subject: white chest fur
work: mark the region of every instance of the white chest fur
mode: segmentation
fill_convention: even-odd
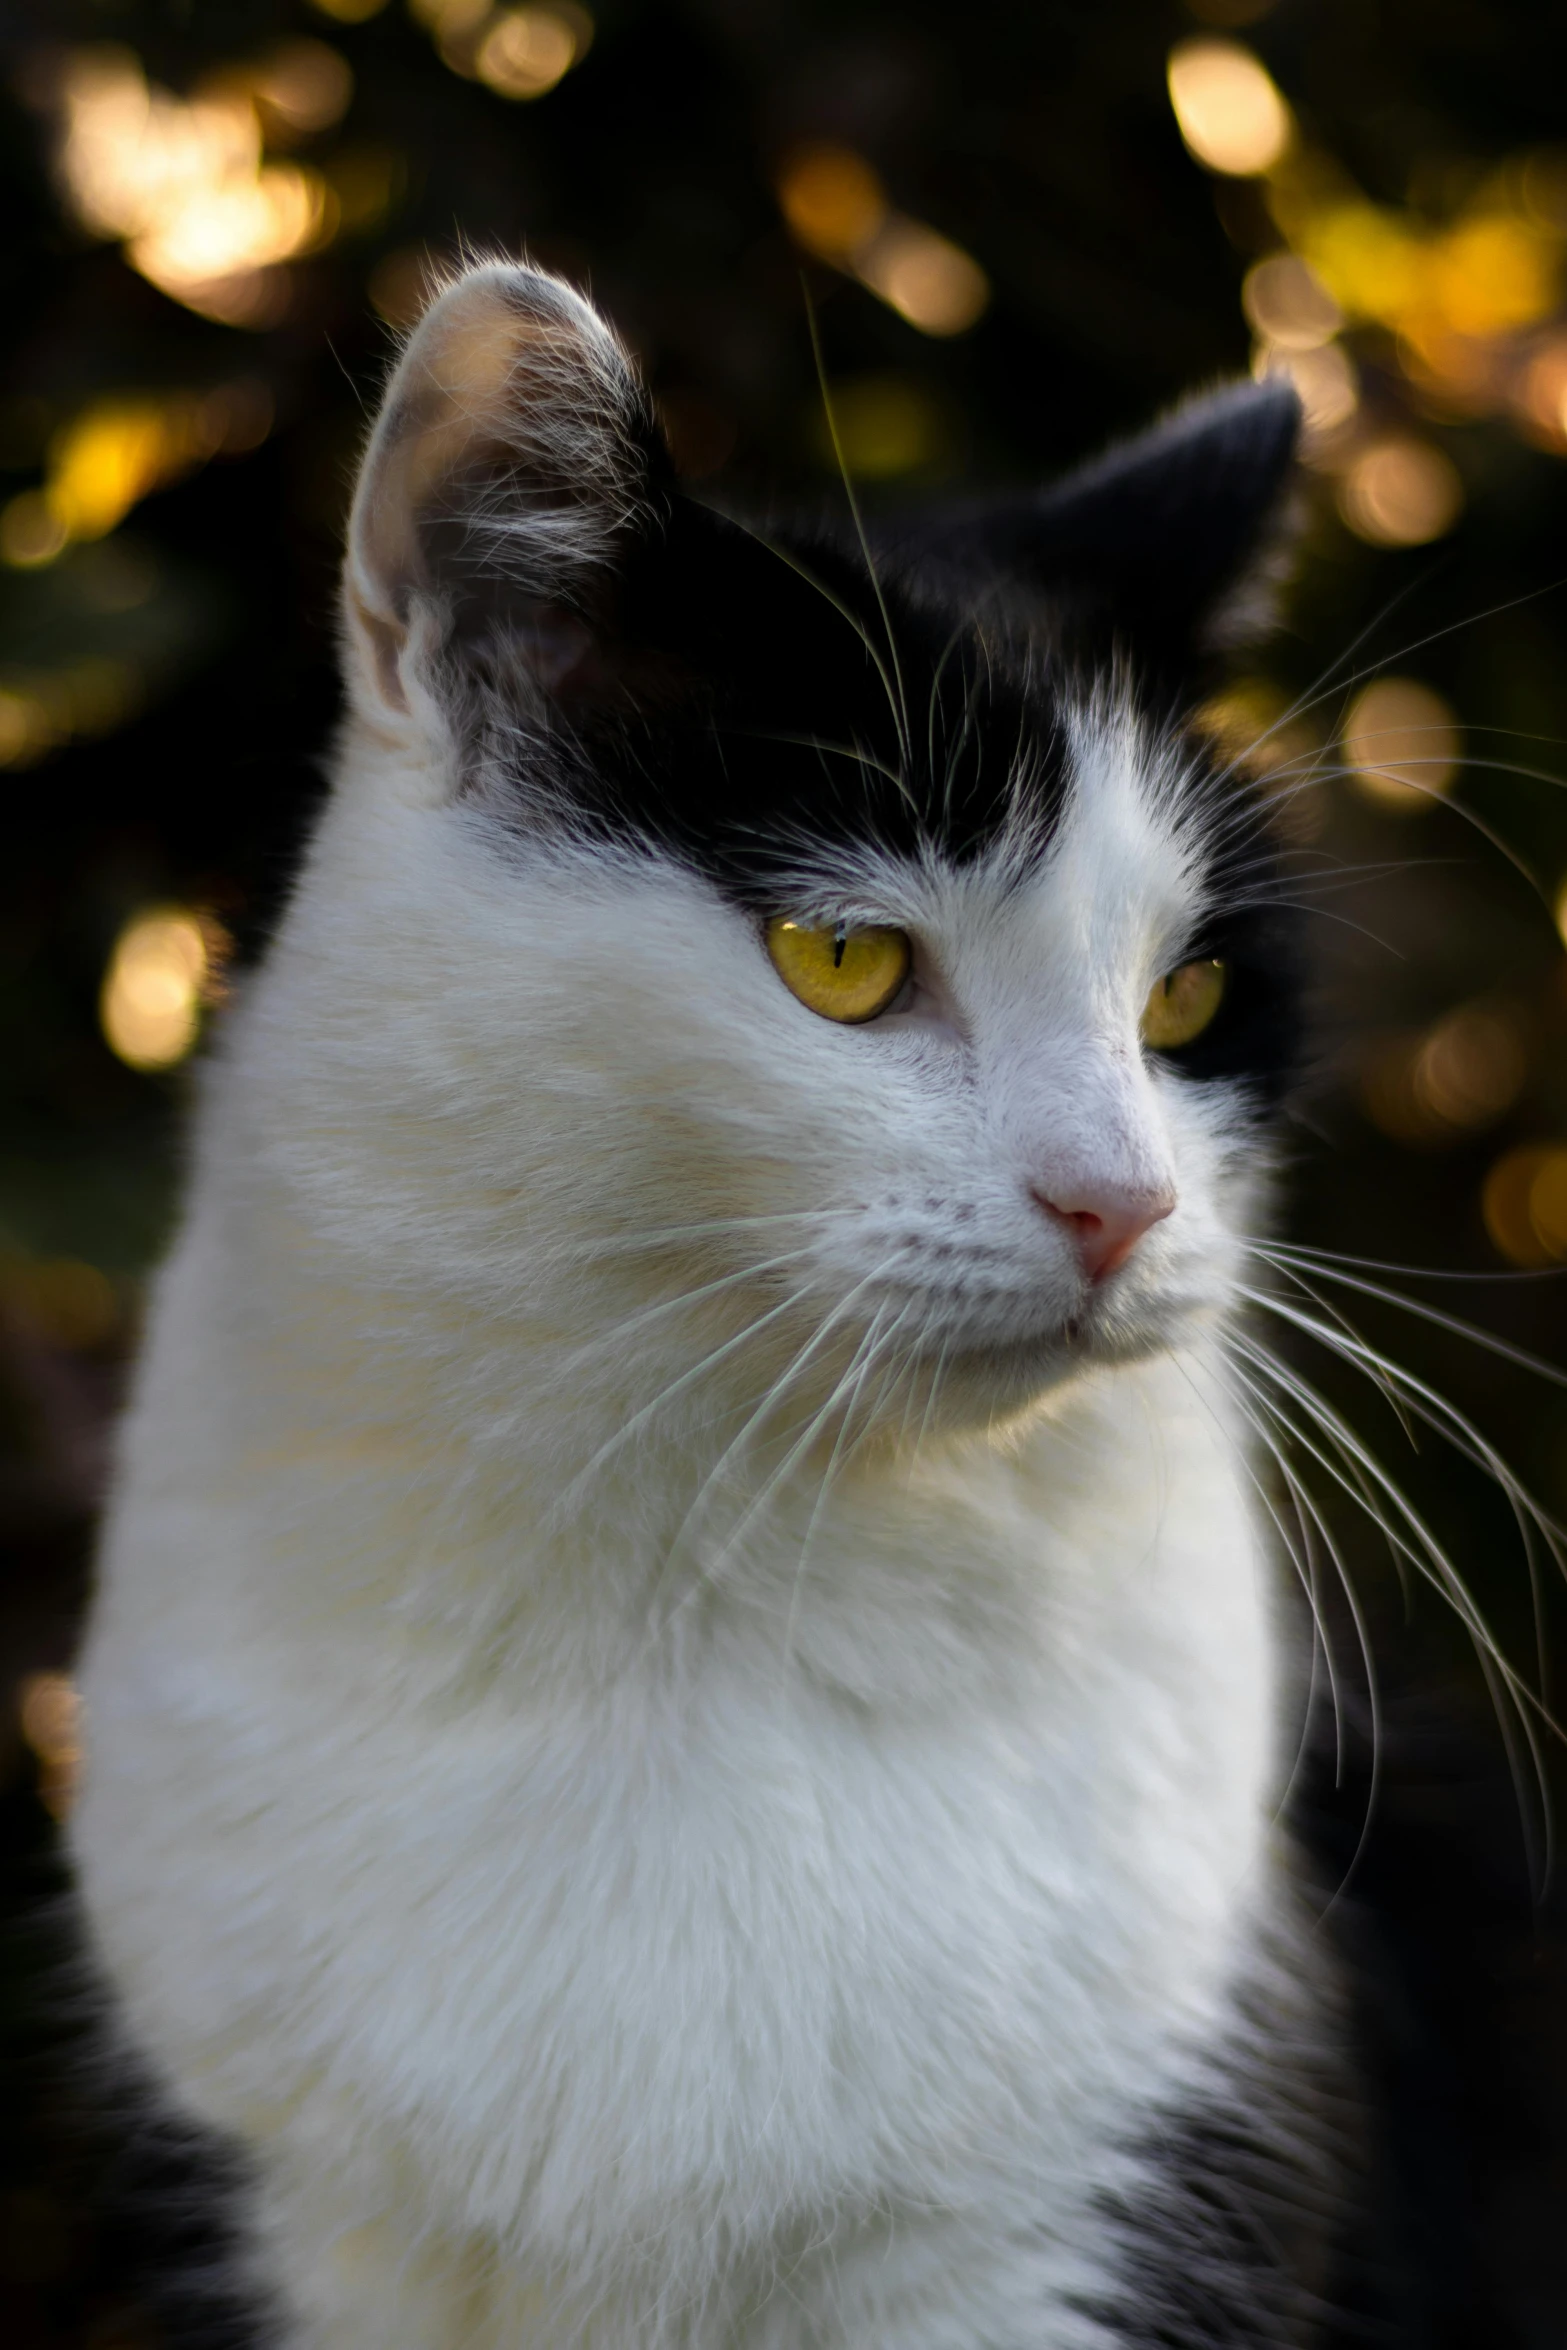
[[[427,1460],[396,1482],[368,1526],[356,1430],[299,1422],[275,1391],[237,1462],[229,1440],[255,1400],[204,1363],[226,1317],[201,1315],[200,1227],[171,1273],[106,1566],[106,1595],[86,1673],[94,1764],[77,1834],[93,1908],[138,2030],[198,2109],[259,2146],[293,2293],[323,2342],[512,2342],[506,2310],[529,2309],[529,2341],[788,2340],[839,2310],[849,2339],[925,2342],[896,2315],[903,2263],[928,2268],[935,2237],[954,2290],[975,2261],[1006,2308],[1042,2308],[1093,2278],[1091,2195],[1117,2174],[1117,2147],[1213,2017],[1255,1887],[1268,1765],[1269,1674],[1259,1565],[1230,1453],[1182,1364],[1128,1372],[1007,1445],[967,1444],[908,1475],[850,1468],[814,1525],[806,1568],[785,1512],[773,1564],[668,1641],[628,1615],[612,1670],[563,1639],[556,1599],[581,1562],[530,1554],[525,1495],[468,1493],[460,1580],[519,1593],[498,1673],[435,1608],[403,1602],[451,1531]],[[190,1411],[188,1462],[171,1480],[167,1415]],[[263,1455],[275,1463],[271,1508],[246,1472]],[[365,2272],[401,2279],[389,2305],[365,2291]]]

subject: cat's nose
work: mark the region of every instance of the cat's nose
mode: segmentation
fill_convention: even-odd
[[[1075,1188],[1054,1199],[1035,1186],[1032,1196],[1046,1213],[1068,1228],[1089,1281],[1102,1281],[1127,1261],[1145,1232],[1172,1212],[1176,1202],[1173,1190],[1118,1194],[1109,1189],[1078,1192]]]

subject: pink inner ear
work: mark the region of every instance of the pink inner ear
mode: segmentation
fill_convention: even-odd
[[[377,681],[383,698],[391,708],[406,712],[408,705],[401,678],[400,663],[403,635],[401,628],[387,616],[371,610],[357,592],[350,590],[354,613],[371,648]]]

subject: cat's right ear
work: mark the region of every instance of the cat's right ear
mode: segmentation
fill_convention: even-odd
[[[392,375],[366,451],[351,511],[344,588],[351,693],[364,714],[403,724],[462,692],[464,678],[503,652],[507,665],[549,695],[590,659],[600,612],[626,548],[651,517],[662,444],[632,362],[604,319],[563,281],[527,266],[487,263],[469,269],[438,294],[415,328]]]

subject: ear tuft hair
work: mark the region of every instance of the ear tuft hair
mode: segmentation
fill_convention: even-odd
[[[363,461],[349,526],[344,600],[350,633],[365,647],[371,690],[396,711],[410,706],[403,662],[481,638],[503,620],[516,641],[531,638],[542,671],[570,658],[574,616],[589,610],[598,584],[649,509],[660,444],[645,392],[623,347],[600,315],[562,280],[527,266],[491,262],[472,267],[441,290],[413,331],[392,376]]]

